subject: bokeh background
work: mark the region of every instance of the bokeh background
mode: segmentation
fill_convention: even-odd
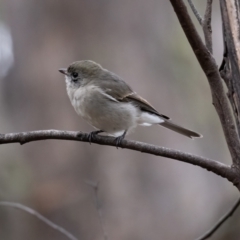
[[[147,99],[162,113],[167,115],[180,124],[203,134],[204,138],[192,141],[175,133],[156,126],[144,128],[140,127],[127,138],[185,151],[218,160],[227,164],[231,163],[229,154],[217,115],[212,104],[208,83],[184,35],[169,1],[159,0],[59,0],[40,1],[36,0],[0,0],[0,133],[46,129],[79,130],[88,132],[93,129],[75,114],[66,93],[64,78],[57,70],[62,67],[66,67],[73,61],[87,59],[93,60],[122,77],[140,94]],[[93,188],[86,181],[99,182],[99,201],[103,216],[102,220],[109,239],[120,240],[176,240],[194,239],[207,230],[237,199],[238,194],[235,188],[226,180],[198,167],[172,160],[123,149],[77,142],[49,140],[31,143],[21,146],[17,144],[2,145],[0,149],[0,200],[19,202],[33,208],[54,222],[65,228],[80,239],[104,239],[96,207]],[[0,207],[0,239],[7,240],[26,239],[62,240],[66,238],[35,218],[23,212],[7,207]],[[218,2],[214,0],[213,11],[213,32],[214,52],[217,62],[221,63],[223,51],[220,12]],[[238,213],[225,224],[213,239],[240,239]],[[194,1],[201,13],[205,10],[205,1]]]

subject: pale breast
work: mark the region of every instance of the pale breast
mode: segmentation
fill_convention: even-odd
[[[74,108],[77,113],[78,114],[87,120],[91,120],[91,117],[88,112],[89,106],[88,106],[90,101],[93,101],[93,97],[94,93],[97,89],[96,88],[98,87],[94,86],[85,86],[77,89],[74,93],[71,101]]]
[[[111,96],[102,91],[99,87],[95,86],[86,86],[80,87],[74,91],[75,90],[68,89],[68,94],[72,104],[76,112],[81,116],[91,125],[108,133],[115,135],[120,132],[133,128],[137,125],[137,120],[139,117],[139,111],[133,104],[129,103],[122,103],[115,99]]]

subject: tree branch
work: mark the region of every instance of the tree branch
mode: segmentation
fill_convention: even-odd
[[[222,64],[220,68],[220,71],[222,75],[228,88],[228,96],[231,103],[238,130],[238,134],[240,135],[240,86],[239,82],[240,74],[240,52],[239,47],[240,31],[239,0],[221,0],[220,2],[222,21],[223,29],[224,51],[224,56]]]
[[[211,24],[212,6],[212,0],[207,0],[206,10],[205,13],[204,18],[202,24],[203,31],[205,39],[205,43],[207,48],[210,52],[211,54],[213,53],[212,42],[212,31]]]
[[[192,10],[200,25],[202,26],[203,20],[203,18],[202,17],[193,3],[192,0],[188,0],[188,2]]]
[[[231,182],[235,184],[236,174],[234,170],[229,166],[213,160],[188,153],[185,153],[180,151],[158,146],[140,142],[127,140],[123,140],[121,146],[123,148],[129,149],[137,151],[142,152],[173,159],[199,166],[220,176],[227,179]],[[68,131],[50,130],[44,130],[40,131],[36,131],[15,133],[0,134],[0,144],[18,143],[23,144],[30,142],[49,139],[68,140],[87,142],[89,142],[88,134],[79,132]],[[92,138],[90,142],[103,145],[116,146],[115,138],[111,137],[97,135]]]
[[[210,53],[213,53],[212,46],[212,34],[211,23],[212,5],[212,0],[207,0],[206,10],[205,11],[204,18],[202,17],[196,8],[192,1],[193,0],[188,0],[188,2],[193,12],[199,23],[202,27],[204,35],[205,41],[206,46]]]
[[[220,218],[218,222],[210,229],[200,237],[197,239],[195,240],[205,240],[212,236],[221,226],[226,220],[232,216],[235,211],[236,211],[240,204],[240,200],[239,198],[236,202],[226,214]]]
[[[66,236],[68,239],[73,240],[79,240],[69,232],[63,228],[59,226],[43,216],[41,214],[34,210],[30,208],[19,203],[10,202],[6,201],[1,201],[0,204],[0,206],[6,206],[16,208],[28,213],[34,216],[49,226],[55,230],[56,230]]]
[[[170,0],[178,18],[181,25],[198,61],[202,68],[208,80],[210,87],[212,95],[212,100],[219,117],[224,133],[227,143],[232,159],[234,165],[239,166],[240,164],[240,144],[235,124],[228,102],[227,98],[224,91],[223,85],[219,71],[215,60],[202,41],[196,30],[194,25],[187,11],[187,8],[182,0]],[[240,185],[240,179],[239,182]]]

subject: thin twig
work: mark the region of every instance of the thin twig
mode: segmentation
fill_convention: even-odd
[[[221,226],[229,217],[231,217],[238,207],[239,207],[240,203],[240,197],[233,206],[225,215],[221,217],[217,223],[210,229],[200,237],[197,239],[195,240],[205,240],[212,236]]]
[[[192,0],[188,0],[188,2],[192,10],[200,25],[202,26],[203,20],[202,16],[200,14],[193,3]]]
[[[199,166],[220,176],[227,179],[231,182],[235,184],[237,173],[234,169],[229,166],[217,161],[211,159],[172,149],[157,146],[145,143],[134,141],[124,139],[121,143],[120,147],[146,153],[173,159],[187,163]],[[23,144],[30,142],[49,139],[68,140],[76,141],[89,142],[89,138],[87,133],[69,131],[49,130],[44,130],[40,131],[36,131],[15,133],[0,134],[0,144],[18,143]],[[115,138],[111,137],[96,135],[91,140],[92,143],[100,144],[101,145],[116,146]]]
[[[6,201],[1,201],[0,204],[0,206],[6,206],[16,208],[28,213],[34,216],[52,228],[57,231],[61,233],[67,237],[68,239],[73,240],[79,240],[69,232],[63,228],[59,226],[43,216],[39,213],[33,209],[30,208],[26,206],[19,203],[10,202]]]
[[[193,3],[192,0],[188,0],[188,2],[193,12],[199,23],[202,27],[204,35],[205,41],[206,46],[210,53],[212,53],[213,52],[212,47],[212,34],[211,23],[212,5],[212,0],[207,0],[206,10],[205,11],[204,18],[202,17]]]
[[[207,48],[210,52],[211,53],[213,53],[212,44],[212,31],[211,24],[212,6],[212,0],[207,0],[206,10],[205,13],[204,18],[202,24],[203,31],[205,39],[205,43]]]
[[[99,182],[93,182],[88,180],[84,181],[90,186],[93,188],[94,192],[95,201],[96,207],[98,214],[101,227],[103,234],[105,240],[108,240],[108,236],[104,226],[103,216],[101,207],[100,202],[98,196],[99,186]]]

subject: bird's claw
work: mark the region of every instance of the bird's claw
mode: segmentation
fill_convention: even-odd
[[[99,131],[93,131],[89,133],[87,137],[90,144],[91,144],[93,138],[98,134],[104,132],[101,130],[97,130]]]
[[[116,138],[115,139],[114,141],[116,142],[116,146],[117,148],[120,147],[121,144],[123,139],[125,138],[121,136]]]
[[[116,137],[114,141],[116,142],[116,146],[117,148],[121,146],[119,145],[121,145],[123,140],[125,137],[127,131],[123,131],[125,132],[121,135],[122,136]]]

